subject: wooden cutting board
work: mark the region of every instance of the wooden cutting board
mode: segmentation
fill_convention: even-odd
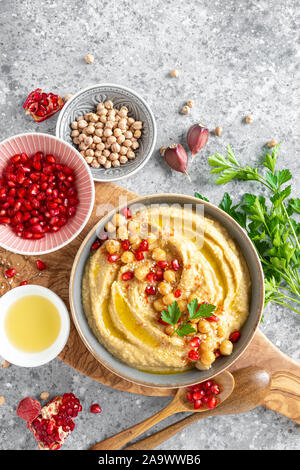
[[[81,243],[88,232],[99,219],[96,215],[96,207],[102,203],[108,203],[118,206],[120,196],[127,196],[128,200],[133,199],[137,195],[123,188],[107,183],[96,183],[96,196],[94,210],[87,225],[81,234],[72,242],[60,250],[50,254],[38,257],[46,263],[47,269],[41,272],[36,269],[35,261],[37,257],[17,255],[0,248],[0,282],[2,295],[8,290],[19,285],[22,280],[26,280],[31,283],[46,286],[58,294],[68,306],[68,281],[74,257]],[[252,365],[263,367],[272,373],[272,382],[271,391],[264,403],[267,407],[283,414],[300,424],[300,365],[278,350],[259,330],[248,349],[229,370],[234,370]],[[105,368],[91,355],[82,342],[71,320],[71,330],[69,339],[66,346],[59,356],[60,359],[78,371],[101,383],[123,391],[153,396],[166,396],[174,394],[175,390],[164,390],[136,385],[118,377]],[[9,266],[17,269],[18,275],[12,280],[5,279],[4,272]]]

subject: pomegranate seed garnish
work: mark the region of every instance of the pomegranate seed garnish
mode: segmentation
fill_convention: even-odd
[[[148,295],[155,295],[157,291],[156,287],[154,286],[147,286],[145,289],[145,293]]]
[[[200,400],[195,400],[194,403],[194,409],[198,409],[202,407],[203,405],[202,400],[198,399]]]
[[[97,238],[93,244],[92,243],[91,250],[97,250],[102,244],[102,242],[98,239]]]
[[[200,346],[201,340],[199,337],[194,337],[190,340],[189,344],[191,347],[191,348],[195,349],[193,348],[198,348]]]
[[[216,359],[220,357],[221,355],[221,353],[219,349],[215,349],[217,350],[214,350],[214,354],[216,358]]]
[[[174,294],[175,298],[179,298],[181,295],[181,291],[182,290],[179,289],[175,290]]]
[[[144,259],[144,255],[142,251],[137,250],[135,253],[135,257],[137,261],[143,260]]]
[[[128,281],[132,279],[133,279],[134,275],[135,274],[131,271],[126,271],[128,272],[124,272],[122,275],[122,280],[124,281]]]
[[[96,414],[97,413],[101,413],[102,411],[102,410],[99,404],[93,404],[92,406],[91,404],[90,410],[91,412]]]
[[[129,240],[123,240],[122,242],[121,240],[121,245],[123,250],[126,251],[130,250],[131,245],[130,244]]]
[[[175,271],[178,271],[180,268],[179,260],[175,258],[175,260],[174,258],[171,262],[172,269]]]
[[[229,337],[229,338],[232,343],[236,343],[239,339],[241,335],[242,334],[238,331],[236,331],[232,333],[231,334]]]
[[[28,281],[23,281],[18,285],[21,286],[28,285]]]
[[[144,251],[148,251],[149,249],[148,241],[146,240],[142,240],[142,241],[139,246],[138,250]]]
[[[150,282],[152,283],[156,281],[157,280],[157,276],[156,273],[152,272],[150,272],[146,275],[146,279]]]
[[[39,260],[36,260],[36,265],[37,269],[41,271],[45,269],[46,269],[46,265],[43,261]]]
[[[107,259],[110,263],[114,263],[119,259],[119,255],[117,254],[112,254],[108,255]]]
[[[199,358],[199,353],[193,349],[188,352],[188,358],[193,361],[197,361]]]
[[[16,269],[12,268],[11,268],[7,270],[6,269],[5,274],[6,278],[13,278],[16,274],[17,273]]]
[[[214,409],[215,408],[217,404],[217,400],[215,396],[210,396],[208,399],[207,403],[207,407],[210,409]]]
[[[218,395],[220,393],[220,389],[218,383],[217,385],[216,383],[212,385],[210,389],[210,392],[215,395]]]
[[[128,219],[132,217],[132,215],[130,209],[127,207],[126,207],[121,210],[123,211],[121,211],[124,216]]]
[[[163,272],[162,270],[158,268],[156,271],[157,281],[159,281],[163,280]]]
[[[160,269],[164,270],[168,268],[168,262],[165,260],[161,260],[163,261],[158,261],[157,265]]]
[[[210,315],[212,316],[206,318],[207,321],[214,322],[218,322],[220,320],[218,316],[217,318],[217,316],[213,314],[214,315]]]

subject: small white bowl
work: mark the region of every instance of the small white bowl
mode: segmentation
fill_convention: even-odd
[[[64,347],[68,339],[70,330],[70,320],[68,311],[64,303],[54,292],[47,288],[36,285],[26,285],[17,287],[11,290],[2,296],[0,300],[0,355],[13,364],[22,367],[36,367],[47,363],[56,357]],[[7,313],[11,305],[17,300],[30,295],[38,295],[46,298],[53,303],[59,313],[61,322],[60,331],[56,341],[48,348],[36,353],[28,353],[18,349],[8,340],[5,329],[5,321]]]

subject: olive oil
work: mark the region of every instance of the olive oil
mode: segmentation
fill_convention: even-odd
[[[37,295],[28,295],[15,301],[8,310],[5,320],[5,329],[8,340],[18,349],[24,352],[31,353],[36,353],[44,350],[51,346],[58,337],[61,326],[61,322],[59,312],[53,303],[45,297]]]

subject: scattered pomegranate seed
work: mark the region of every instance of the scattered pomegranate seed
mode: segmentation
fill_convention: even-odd
[[[194,337],[190,340],[189,344],[191,347],[192,348],[198,348],[200,346],[201,340],[199,337],[196,336]]]
[[[12,268],[11,268],[7,270],[6,269],[5,274],[6,278],[13,278],[16,274],[17,273],[16,269]]]
[[[135,257],[137,261],[143,260],[144,259],[144,255],[142,251],[137,250],[135,253]]]
[[[242,334],[238,331],[236,331],[232,333],[231,334],[229,338],[232,343],[236,343],[239,339],[241,335]]]
[[[18,285],[21,286],[28,285],[28,281],[23,281]]]
[[[217,318],[217,316],[213,314],[214,315],[210,315],[212,316],[206,318],[207,321],[214,322],[218,322],[220,320],[218,316]]]
[[[207,406],[209,409],[213,409],[215,408],[217,404],[217,400],[215,396],[210,396],[212,397],[209,397],[207,402]]]
[[[64,101],[60,96],[52,93],[44,93],[39,88],[34,91],[30,93],[22,107],[26,110],[26,114],[30,114],[34,120],[40,122],[45,120],[49,118],[54,114],[60,110],[64,105]]]
[[[139,246],[138,250],[144,251],[148,251],[149,249],[148,241],[146,240],[142,240]]]
[[[101,413],[102,411],[102,410],[99,404],[93,404],[92,406],[91,404],[90,410],[91,412],[96,414],[97,413]]]
[[[146,275],[146,279],[150,282],[152,283],[156,281],[157,281],[157,274],[151,271],[152,272],[150,272]]]
[[[174,258],[171,262],[172,269],[175,271],[178,271],[180,268],[179,260],[175,258],[175,260]]]
[[[123,211],[121,211],[124,216],[128,219],[132,217],[132,215],[130,209],[127,207],[126,207],[121,210]]]
[[[160,260],[162,261],[158,261],[157,265],[160,269],[164,270],[168,268],[168,262],[165,260]]]
[[[123,250],[126,251],[130,250],[131,246],[129,240],[123,240],[122,242],[121,240],[121,245]]]
[[[101,248],[102,242],[102,241],[97,238],[93,244],[92,243],[91,250],[97,250],[100,246]]]
[[[188,358],[193,361],[197,361],[199,358],[199,353],[193,349],[188,352]]]
[[[134,276],[134,273],[131,271],[126,271],[128,272],[124,272],[122,275],[122,279],[123,281],[127,281],[131,280]]]
[[[109,254],[107,258],[107,259],[110,263],[114,263],[119,259],[119,255],[117,254]]]
[[[145,293],[148,295],[155,295],[157,291],[156,287],[154,286],[147,286],[145,289]]]
[[[46,269],[46,265],[43,261],[39,260],[36,260],[36,265],[38,270],[42,271],[42,270]]]
[[[203,405],[202,400],[195,400],[194,403],[194,409],[198,409],[202,407]]]
[[[181,291],[182,290],[179,289],[175,290],[174,294],[175,298],[179,298],[181,295]]]

